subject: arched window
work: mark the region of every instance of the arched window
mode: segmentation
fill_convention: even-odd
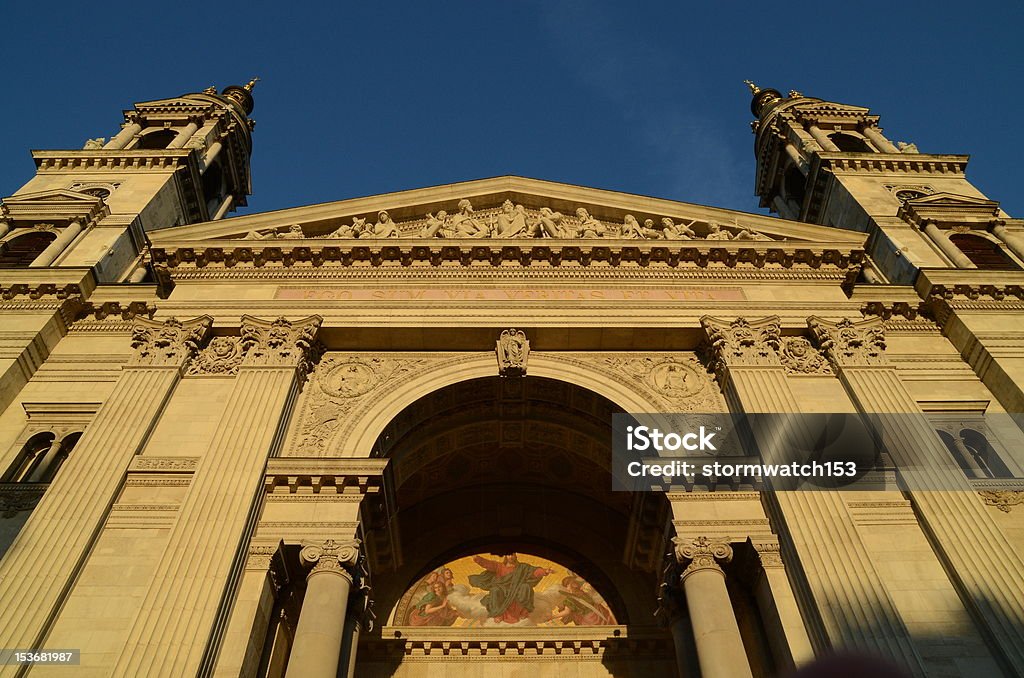
[[[36,257],[57,237],[55,233],[47,231],[32,231],[9,240],[0,246],[0,268],[20,268],[29,266]]]
[[[829,136],[832,141],[842,152],[871,153],[875,151],[861,138],[850,134],[840,133],[835,133]]]
[[[960,433],[961,440],[974,459],[977,465],[984,473],[983,477],[994,478],[1007,478],[1011,476],[1007,467],[987,439],[985,435],[975,429],[962,429]]]
[[[143,134],[134,148],[138,149],[153,150],[166,149],[171,142],[177,137],[178,133],[170,129],[163,129]]]
[[[979,269],[994,270],[1022,270],[1020,266],[995,243],[981,236],[970,234],[953,234],[950,239]]]
[[[226,187],[225,176],[220,162],[214,162],[204,173],[202,179],[202,186],[204,199],[206,202],[208,213],[212,217],[222,202]]]
[[[32,436],[23,446],[18,456],[2,478],[2,482],[19,483],[48,483],[53,480],[61,466],[81,437],[81,432],[72,433],[59,439],[51,432],[43,432]]]

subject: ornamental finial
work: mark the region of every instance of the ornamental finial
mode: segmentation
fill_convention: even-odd
[[[255,86],[256,82],[261,79],[258,77],[253,77],[244,87],[244,89],[251,92]]]
[[[761,90],[753,81],[749,80],[742,81],[747,85],[750,90],[752,95],[757,95]]]

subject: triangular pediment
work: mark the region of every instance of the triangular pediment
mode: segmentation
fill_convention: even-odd
[[[191,245],[199,241],[223,241],[304,240],[334,242],[391,239],[536,239],[687,240],[775,242],[830,244],[856,248],[864,243],[865,234],[719,208],[513,176],[506,176],[293,208],[167,229],[151,234],[153,245],[168,248]],[[473,212],[461,206],[467,200]]]
[[[104,202],[101,198],[67,189],[52,189],[50,190],[20,194],[4,198],[0,206],[0,212],[6,218],[13,220],[59,220],[77,218],[93,220],[105,215],[106,209]]]
[[[907,200],[901,207],[900,216],[915,224],[930,221],[945,223],[972,223],[987,222],[1000,216],[1000,202],[985,198],[944,192],[940,192]]]

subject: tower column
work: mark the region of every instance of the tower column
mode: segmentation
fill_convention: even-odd
[[[881,130],[876,127],[869,125],[863,125],[862,130],[863,134],[878,148],[880,152],[891,153],[900,153],[901,151],[881,134]]]
[[[925,222],[923,229],[925,233],[936,245],[958,268],[965,269],[972,269],[977,267],[967,256],[963,251],[959,249],[937,225],[934,221],[929,220]]]
[[[229,193],[225,197],[215,214],[211,217],[211,221],[222,219],[230,209],[234,202],[234,196]]]
[[[801,172],[806,175],[808,171],[808,167],[807,162],[796,147],[790,142],[786,142],[784,147],[787,155],[792,159],[794,163]]]
[[[219,154],[223,147],[223,143],[218,140],[211,144],[208,148],[203,158],[200,171],[205,172],[208,167],[212,164]]]
[[[795,574],[806,579],[802,602],[819,611],[820,623],[807,629],[815,651],[822,652],[834,648],[857,649],[890,657],[899,662],[914,676],[925,676],[925,670],[908,632],[870,557],[846,504],[837,491],[775,491],[762,494],[786,548],[792,548],[796,556],[791,564]],[[731,411],[751,413],[800,413],[799,403],[788,381],[779,354],[781,343],[780,319],[776,316],[750,321],[740,317],[732,322],[706,316],[700,320],[710,338],[716,371]]]
[[[719,564],[731,561],[733,553],[731,546],[726,541],[714,541],[703,535],[692,539],[675,537],[675,555],[681,563],[688,564],[681,577],[693,630],[702,678],[750,678],[752,674],[725,581],[725,574]]]
[[[808,131],[817,142],[821,145],[824,150],[831,152],[840,152],[839,147],[815,124],[808,125]]]
[[[299,554],[304,565],[313,566],[307,578],[307,586],[286,674],[286,678],[337,678],[346,626],[346,613],[349,596],[354,579],[352,571],[358,558],[359,540],[338,541],[328,540],[320,544],[305,546]]]
[[[80,221],[76,219],[72,221],[64,228],[53,242],[42,251],[30,265],[30,267],[42,267],[50,265],[82,231],[82,226]]]
[[[129,144],[136,134],[142,130],[142,125],[137,122],[130,122],[123,127],[121,131],[104,146],[104,150],[117,150],[122,149]]]
[[[50,447],[44,454],[42,458],[35,468],[27,482],[46,482],[47,476],[47,471],[53,464],[57,458],[63,451],[63,446],[61,440],[54,440]]]
[[[1024,240],[1017,236],[1010,233],[1004,224],[997,223],[992,227],[991,232],[1005,244],[1015,255],[1024,260]],[[2,235],[2,227],[0,227],[0,235]]]
[[[166,148],[174,149],[183,147],[191,138],[199,128],[199,124],[195,121],[188,122],[188,124],[175,138]]]
[[[1024,561],[991,517],[943,443],[885,355],[885,339],[879,318],[856,323],[846,318],[836,323],[813,317],[807,321],[859,412],[872,413],[887,449],[909,489],[907,493],[923,526],[965,605],[991,638],[1009,674],[1024,676]]]
[[[0,610],[0,646],[8,648],[40,648],[48,624],[61,602],[66,587],[85,558],[120,488],[128,465],[148,439],[184,369],[212,324],[212,317],[204,316],[183,323],[172,318],[164,323],[138,319],[133,330],[133,354],[110,393],[76,446],[76,454],[70,456],[0,563]],[[0,666],[0,677],[18,675],[18,666]]]

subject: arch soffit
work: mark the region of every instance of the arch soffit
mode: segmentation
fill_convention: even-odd
[[[368,456],[378,437],[392,419],[417,400],[446,386],[476,378],[496,376],[497,368],[495,357],[490,353],[453,364],[431,366],[421,373],[413,376],[402,384],[402,388],[393,390],[379,399],[374,407],[364,412],[353,428],[354,433],[344,444],[344,449],[334,451],[339,456]],[[609,377],[607,372],[575,362],[571,364],[538,352],[530,354],[529,376],[545,377],[582,387],[606,398],[626,412],[659,412],[664,406],[654,402],[638,390]]]

